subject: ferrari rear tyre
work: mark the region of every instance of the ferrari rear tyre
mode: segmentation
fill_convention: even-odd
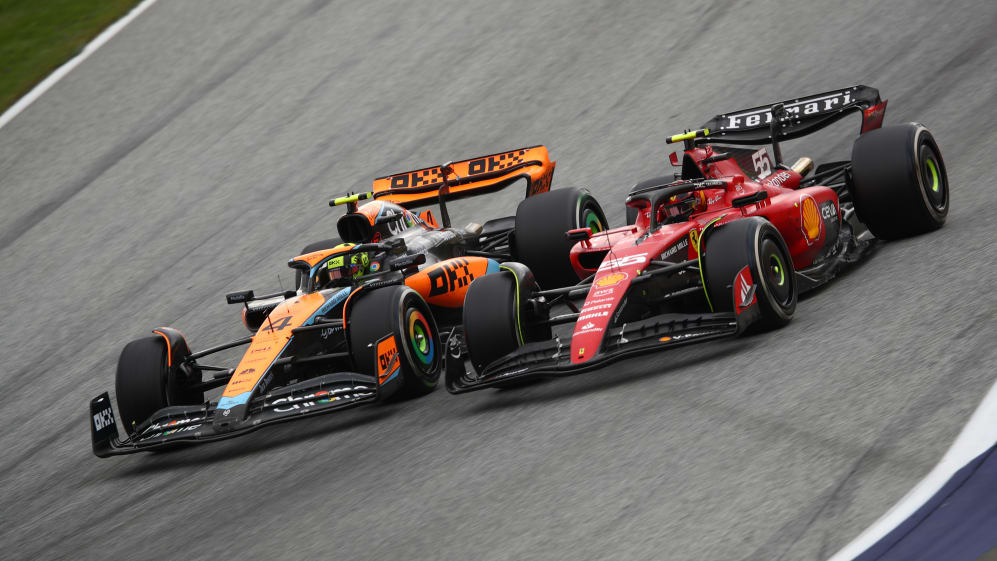
[[[348,308],[350,347],[354,362],[360,372],[379,377],[379,383],[389,385],[399,372],[402,379],[401,396],[412,397],[427,394],[435,389],[442,369],[443,354],[435,321],[426,302],[416,291],[404,286],[390,286],[358,294],[358,301]]]
[[[167,406],[184,405],[196,405],[203,402],[203,392],[193,391],[188,388],[182,388],[168,364],[166,340],[161,336],[155,335],[132,341],[125,346],[119,358],[116,375],[115,389],[119,412],[127,433],[132,434],[135,428],[157,411]],[[185,349],[181,356],[189,355],[189,350]]]
[[[747,268],[750,275],[750,281],[754,286],[761,317],[757,325],[763,329],[780,327],[789,323],[795,311],[798,292],[794,268],[788,248],[779,231],[770,223],[762,218],[753,217],[733,221],[717,227],[701,240],[702,248],[700,264],[704,284],[709,301],[715,312],[735,312],[735,295],[747,295],[747,291],[738,290],[735,285],[742,270]]]
[[[852,155],[852,192],[857,215],[875,236],[888,240],[897,239],[936,230],[944,224],[949,208],[949,188],[945,165],[938,147],[930,131],[920,124],[910,123],[902,125],[887,127],[866,132],[854,141]]]
[[[570,263],[569,252],[574,243],[566,238],[566,231],[589,226],[594,233],[605,230],[608,224],[601,206],[587,190],[573,187],[557,189],[525,199],[518,206],[515,219],[515,238],[513,253],[516,259],[530,268],[542,289],[550,289],[573,285],[580,280]]]

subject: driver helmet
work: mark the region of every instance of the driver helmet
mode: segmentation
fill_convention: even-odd
[[[369,273],[371,260],[370,252],[358,252],[349,254],[334,255],[318,267],[315,276],[317,288],[330,285],[347,284]],[[356,244],[345,243],[339,245],[334,248],[347,250]]]
[[[689,217],[688,216],[694,212],[706,210],[706,194],[701,190],[690,193],[672,196],[663,205],[659,206],[657,219],[659,223],[666,223],[673,219]]]

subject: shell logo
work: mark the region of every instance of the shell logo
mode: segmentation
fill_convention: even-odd
[[[819,237],[822,222],[819,213],[818,207],[813,197],[803,197],[800,204],[801,212],[801,220],[802,230],[809,245]]]
[[[617,285],[628,277],[627,273],[623,272],[617,272],[606,275],[595,280],[594,284],[596,287],[603,288]]]

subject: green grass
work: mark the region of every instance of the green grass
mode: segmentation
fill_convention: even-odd
[[[84,46],[104,29],[129,11],[140,0],[0,0],[0,112],[6,109],[54,70],[81,51]]]

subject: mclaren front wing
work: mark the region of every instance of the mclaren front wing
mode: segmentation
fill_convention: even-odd
[[[347,408],[374,401],[378,398],[378,385],[376,377],[348,372],[325,375],[279,389],[250,400],[249,412],[245,419],[228,423],[219,418],[230,410],[218,410],[212,402],[199,406],[175,406],[161,409],[140,425],[125,439],[121,441],[108,392],[91,400],[90,409],[92,441],[94,455],[103,457],[171,447],[181,444],[199,443],[229,438],[247,433],[266,425]]]

